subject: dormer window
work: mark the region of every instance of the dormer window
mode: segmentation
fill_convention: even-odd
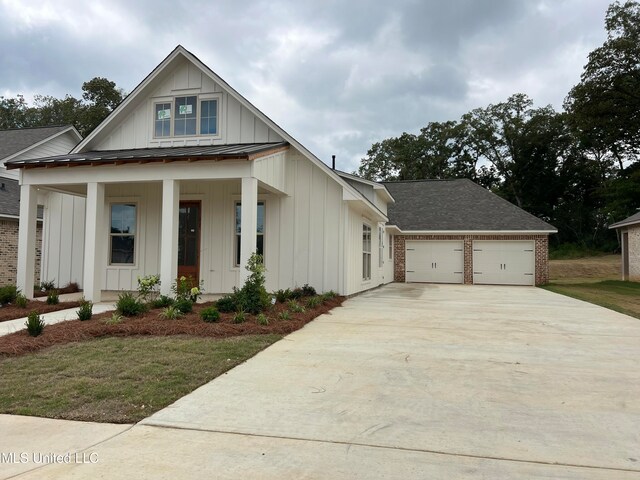
[[[219,99],[207,95],[200,99],[196,95],[176,97],[171,101],[158,102],[154,104],[154,138],[205,135],[218,135],[218,111]]]

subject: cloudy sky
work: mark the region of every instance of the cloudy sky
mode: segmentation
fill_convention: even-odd
[[[287,1],[275,0],[89,0],[0,0],[0,96],[46,94],[61,97],[68,93],[80,98],[82,83],[96,76],[107,77],[129,93],[178,43],[183,45],[312,151],[329,163],[331,154],[337,154],[340,169],[353,171],[372,143],[405,131],[416,132],[429,122],[454,119],[473,108],[501,101],[517,91],[528,94],[539,107],[550,103],[559,110],[567,91],[577,82],[589,52],[605,40],[604,17],[609,0],[404,0],[384,1],[344,0]]]

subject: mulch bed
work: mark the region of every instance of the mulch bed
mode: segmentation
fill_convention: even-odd
[[[81,291],[76,283],[71,283],[67,285],[67,286],[55,289],[60,295],[63,294],[75,293]],[[37,298],[42,297],[46,297],[50,291],[45,291],[36,289],[35,288],[33,296]]]
[[[263,326],[257,324],[255,316],[247,314],[245,323],[236,324],[232,322],[234,313],[221,313],[220,320],[214,323],[205,323],[198,314],[203,308],[213,305],[214,302],[194,305],[194,312],[174,320],[160,318],[161,309],[153,309],[138,317],[130,317],[117,324],[109,324],[104,321],[111,319],[111,312],[95,315],[88,321],[73,320],[45,326],[43,333],[37,337],[32,337],[24,330],[0,337],[0,356],[17,356],[37,351],[47,347],[109,336],[161,336],[184,335],[219,338],[259,334],[288,334],[299,329],[318,316],[327,312],[343,303],[345,297],[335,297],[313,309],[309,309],[301,313],[290,313],[290,320],[283,320],[277,317],[279,313],[287,309],[286,304],[276,303],[266,314],[269,320],[269,325]]]
[[[30,300],[25,308],[22,308],[12,304],[5,305],[0,307],[0,322],[12,320],[28,316],[32,312],[34,311],[41,314],[78,307],[81,303],[76,301],[70,302],[61,302],[57,304],[50,305],[42,301]]]

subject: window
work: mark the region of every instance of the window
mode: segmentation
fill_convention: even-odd
[[[389,235],[389,251],[388,256],[389,254],[389,260],[393,260],[393,243],[394,239],[393,235]]]
[[[196,135],[197,115],[197,96],[189,96],[187,97],[175,97],[175,104],[174,136]]]
[[[378,246],[379,252],[378,250],[379,262],[379,267],[382,268],[384,263],[384,231],[382,227],[378,227]]]
[[[363,223],[363,280],[371,280],[371,227]]]
[[[164,137],[172,135],[170,131],[171,126],[171,103],[159,103],[155,105],[155,137]]]
[[[217,100],[205,100],[201,102],[201,109],[200,132],[202,134],[217,134]]]
[[[258,254],[264,256],[265,207],[265,203],[261,200],[257,205],[257,229],[256,233],[257,237],[256,244],[257,246],[256,250]],[[240,266],[241,244],[241,203],[237,202],[235,206],[235,266]]]
[[[111,204],[110,245],[110,264],[117,264],[130,265],[134,264],[135,252],[136,218],[136,204]]]

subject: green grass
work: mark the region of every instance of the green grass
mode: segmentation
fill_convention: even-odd
[[[562,284],[552,283],[542,287],[550,291],[562,294],[608,308],[612,310],[632,316],[636,318],[640,318],[640,283],[636,282],[629,282],[617,280],[604,280],[604,281],[585,283],[572,283]]]
[[[34,354],[0,359],[0,413],[25,415],[99,422],[130,423],[139,421],[249,358],[281,338],[281,335],[255,335],[222,339],[183,337],[142,337],[107,338],[50,348]]]

